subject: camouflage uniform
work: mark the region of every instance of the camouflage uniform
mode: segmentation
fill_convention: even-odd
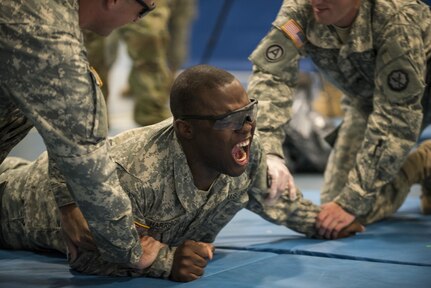
[[[129,89],[127,93],[135,100],[134,111],[134,121],[142,126],[156,123],[169,117],[170,113],[167,105],[170,87],[173,80],[173,74],[184,60],[186,47],[188,24],[193,16],[193,0],[159,0],[157,4],[157,8],[141,20],[127,25],[114,32],[107,39],[90,33],[85,33],[85,44],[87,48],[90,62],[100,74],[102,79],[105,84],[102,88],[104,95],[108,98],[108,73],[116,57],[119,40],[123,40],[127,47],[128,54],[132,61],[132,65],[128,81]]]
[[[169,35],[170,36],[169,43],[170,43],[167,48],[167,56],[170,69],[174,74],[183,65],[186,60],[189,48],[188,46],[191,28],[191,24],[195,16],[197,8],[197,0],[170,0],[169,4],[171,12],[168,25]]]
[[[44,139],[50,158],[50,172],[57,183],[46,184],[47,189],[55,189],[58,184],[66,182],[71,191],[72,197],[65,189],[56,191],[55,195],[58,206],[63,206],[76,200],[88,222],[98,247],[106,259],[123,263],[136,263],[140,258],[142,251],[131,215],[130,200],[119,185],[119,181],[116,171],[117,166],[109,156],[109,147],[106,141],[107,130],[106,107],[95,77],[90,71],[82,42],[82,36],[79,25],[78,0],[17,0],[3,1],[0,11],[0,121],[0,136],[1,142],[0,161],[1,163],[10,151],[26,134],[33,124]]]
[[[109,45],[111,36],[105,37],[99,35],[93,32],[89,31],[83,31],[84,38],[84,42],[87,52],[87,57],[89,61],[91,66],[96,70],[101,79],[102,83],[101,88],[106,103],[109,95],[109,88],[108,81],[109,71],[115,61],[117,52],[117,48],[111,48],[115,45]],[[117,33],[114,30],[111,35]]]
[[[90,274],[125,276],[135,276],[142,275],[165,278],[169,276],[176,247],[188,239],[206,242],[213,242],[217,234],[234,216],[241,208],[246,208],[257,213],[269,221],[286,226],[309,236],[314,236],[316,232],[314,227],[315,219],[319,210],[317,206],[302,198],[302,194],[292,202],[285,193],[273,206],[267,206],[262,202],[266,192],[266,163],[261,152],[257,137],[252,144],[250,162],[245,172],[238,177],[232,177],[222,174],[216,179],[208,191],[203,191],[196,188],[184,153],[174,133],[171,118],[155,125],[129,130],[111,139],[111,147],[112,156],[119,165],[118,173],[122,187],[130,197],[135,221],[151,228],[140,230],[140,235],[148,235],[168,245],[161,250],[152,266],[142,272],[103,261],[99,254],[93,251],[82,251],[75,262],[69,263],[73,269]],[[48,185],[47,164],[47,154],[42,154],[34,163],[20,163],[10,157],[0,169],[9,169],[0,176],[0,183],[7,183],[2,194],[1,221],[1,234],[0,241],[4,247],[16,249],[44,250],[51,249],[66,252],[59,230],[58,215],[54,199]],[[56,189],[66,189],[61,184]]]
[[[167,47],[169,39],[169,34],[167,29],[169,16],[171,12],[169,8],[167,0],[162,0],[157,2],[157,8],[155,10],[140,21],[125,26],[118,31],[120,38],[124,40],[127,46],[129,56],[132,60],[132,66],[129,78],[129,82],[130,96],[132,96],[135,102],[134,107],[134,118],[135,122],[142,126],[156,123],[169,117],[170,115],[167,105],[169,97],[169,90],[172,83],[173,77],[168,65],[167,58]]]
[[[386,216],[389,211],[395,211],[398,201],[392,199],[408,193],[408,185],[397,183],[406,177],[398,173],[409,152],[416,142],[421,129],[423,115],[421,100],[429,100],[430,95],[423,97],[427,62],[431,57],[431,15],[429,7],[417,1],[403,0],[362,0],[358,16],[351,27],[348,41],[344,44],[334,27],[320,24],[315,21],[309,0],[291,0],[285,1],[274,23],[274,27],[258,46],[250,58],[254,65],[254,72],[250,80],[248,93],[251,97],[259,99],[259,112],[258,127],[265,140],[264,146],[267,152],[282,155],[281,144],[284,136],[280,127],[290,119],[293,91],[298,73],[298,61],[301,56],[309,56],[324,75],[346,95],[346,114],[338,134],[325,174],[325,182],[321,196],[323,202],[334,200],[347,211],[370,222]],[[386,194],[388,208],[386,212],[376,215],[373,207],[383,194]]]

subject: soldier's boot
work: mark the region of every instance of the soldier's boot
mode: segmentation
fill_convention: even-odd
[[[416,150],[409,155],[407,159],[402,168],[407,177],[409,184],[411,185],[419,183],[421,186],[421,210],[423,214],[431,214],[431,140],[427,140],[422,143],[419,146]]]

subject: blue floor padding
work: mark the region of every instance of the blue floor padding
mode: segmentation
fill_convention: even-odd
[[[247,288],[251,287],[272,288],[283,287],[302,288],[307,287],[318,288],[354,287],[363,288],[368,287],[379,288],[410,287],[421,288],[430,287],[431,275],[431,267],[423,267],[382,263],[336,259],[297,255],[280,255],[273,257],[207,277],[183,286],[192,288],[205,287]]]
[[[428,126],[422,133],[419,138],[419,141],[417,142],[421,142],[428,139],[431,139],[431,126]]]
[[[317,255],[327,257],[337,256],[341,258],[350,258],[391,263],[401,263],[413,265],[422,265],[431,266],[431,217],[417,217],[413,218],[407,217],[393,217],[386,221],[371,225],[367,228],[367,232],[358,235],[354,238],[345,239],[332,243],[327,241],[319,243],[304,243],[295,248],[298,253],[310,252],[309,255]],[[276,249],[276,245],[271,245]]]
[[[390,263],[402,263],[412,265],[422,265],[431,266],[431,216],[424,216],[419,213],[419,196],[409,196],[396,214],[386,220],[367,226],[366,231],[351,238],[330,241],[313,239],[308,239],[301,235],[282,226],[274,225],[245,210],[240,212],[221,232],[216,240],[216,246],[233,249],[243,249],[251,251],[265,251],[284,254],[299,254],[332,258],[349,259]],[[309,190],[303,195],[317,204],[319,195],[317,190]]]
[[[367,231],[352,238],[330,241],[308,239],[303,236],[284,227],[271,224],[258,216],[246,210],[241,211],[222,231],[216,239],[216,253],[214,259],[207,265],[205,276],[196,282],[186,283],[177,283],[165,280],[148,278],[115,278],[83,275],[70,270],[65,259],[60,255],[45,255],[22,251],[0,250],[0,287],[22,288],[63,287],[82,287],[89,288],[102,287],[211,287],[327,287],[431,287],[431,216],[420,215],[418,195],[409,196],[404,204],[396,214],[387,220],[368,226]],[[307,189],[304,193],[305,197],[316,203],[320,202],[318,189]]]
[[[29,252],[15,252],[0,250],[0,287],[17,288],[67,287],[102,288],[115,287],[119,288],[156,287],[160,288],[171,287],[205,287],[212,288],[227,287],[231,288],[238,287],[332,287],[374,287],[378,288],[393,287],[428,287],[431,280],[431,267],[392,264],[296,255],[278,255],[273,253],[229,250],[223,250],[217,249],[214,258],[207,267],[204,277],[196,281],[188,283],[178,283],[166,280],[147,278],[119,278],[82,275],[69,270],[64,258],[41,255]]]
[[[47,254],[40,254],[24,251],[20,251],[0,250],[0,287],[16,288],[33,287],[31,288],[54,287],[83,287],[87,288],[100,287],[177,287],[180,283],[158,279],[139,277],[135,278],[119,277],[108,277],[85,275],[71,271],[68,266],[66,259],[60,254],[51,255]],[[213,259],[205,270],[205,277],[209,277],[217,274],[222,274],[226,271],[232,270],[270,258],[277,256],[273,253],[245,251],[231,251],[218,249]]]

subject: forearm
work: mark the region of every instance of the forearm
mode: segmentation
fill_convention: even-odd
[[[285,134],[283,127],[291,118],[291,112],[293,88],[289,87],[283,82],[272,75],[261,71],[255,67],[254,73],[250,80],[248,88],[248,93],[251,98],[255,98],[259,100],[258,122],[258,132],[261,136],[262,145],[265,152],[283,157],[282,143],[284,142]]]
[[[281,196],[275,204],[271,205],[267,205],[255,202],[251,202],[247,209],[249,209],[260,215],[265,219],[276,224],[285,226],[299,233],[304,234],[308,237],[318,237],[317,231],[315,225],[316,217],[320,211],[319,207],[308,200],[304,199],[301,192],[297,188],[297,196],[294,200],[290,199],[287,192]]]
[[[250,78],[247,91],[250,98],[255,98],[259,100],[258,123],[257,127],[264,140],[263,145],[266,152],[282,156],[283,154],[281,146],[284,140],[285,135],[282,127],[291,119],[291,109],[293,101],[294,88],[297,82],[299,69],[299,51],[290,38],[285,35],[279,28],[274,27],[260,42],[249,58],[253,65],[253,72]]]
[[[141,276],[167,279],[171,272],[173,256],[177,247],[171,248],[165,245],[159,252],[155,261],[146,269],[135,269],[123,264],[112,263],[103,259],[100,254],[94,251],[82,251],[74,261],[69,260],[69,263],[72,269],[85,274],[110,276],[125,277],[137,277]]]
[[[270,204],[266,201],[267,195],[267,168],[264,156],[260,162],[255,178],[255,179],[249,191],[249,201],[247,205],[247,208],[267,220],[274,223],[285,226],[300,233],[307,235],[309,237],[317,237],[317,231],[315,228],[316,217],[320,211],[319,207],[308,200],[304,199],[302,193],[297,189],[295,198],[291,199],[287,190],[274,202]]]

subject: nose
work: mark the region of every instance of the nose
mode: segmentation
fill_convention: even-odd
[[[240,130],[239,128],[237,131],[238,133],[247,134],[254,130],[254,129],[256,125],[256,121],[251,119],[250,117],[246,117],[242,126]]]

